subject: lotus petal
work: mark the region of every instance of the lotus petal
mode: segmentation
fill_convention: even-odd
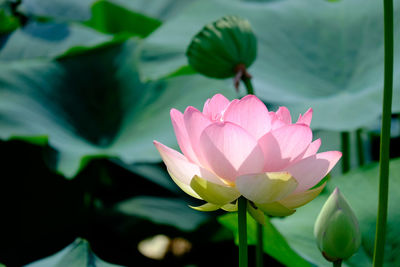
[[[196,175],[191,181],[190,186],[201,198],[210,203],[221,206],[229,203],[237,199],[240,195],[236,188],[229,186],[213,183]]]
[[[229,122],[222,122],[220,123],[213,123],[204,130],[200,138],[200,146],[210,168],[220,177],[232,182],[240,175],[248,173],[258,173],[262,172],[264,161],[263,153],[256,140],[241,127]]]
[[[190,182],[195,175],[200,175],[206,179],[218,184],[224,184],[219,178],[209,171],[194,164],[190,162],[180,153],[154,140],[154,144],[159,152],[163,160],[167,167],[169,173],[172,178],[177,185],[185,192],[193,197],[201,199],[198,194],[193,191],[190,186]]]
[[[293,192],[296,188],[298,183],[288,172],[274,172],[270,173],[265,173],[249,175],[243,175],[238,177],[236,181],[236,187],[243,196],[255,203],[268,203],[277,201],[284,198]]]
[[[204,105],[203,110],[203,114],[211,120],[220,120],[223,112],[229,104],[230,102],[226,97],[221,94],[217,94],[212,97],[212,98],[207,100]]]
[[[341,157],[342,153],[338,151],[329,151],[327,152],[319,153],[304,159],[303,159],[285,169],[294,176],[299,183],[298,187],[296,188],[295,193],[304,191],[312,187],[318,183],[321,179],[325,177],[328,172],[332,169]]]
[[[292,124],[281,127],[268,133],[259,139],[259,143],[264,152],[265,164],[264,170],[269,172],[280,171],[284,169],[287,166],[307,149],[312,140],[312,132],[309,126]]]
[[[193,206],[189,205],[190,208],[200,211],[214,211],[219,209],[220,207],[221,209],[221,205],[217,205],[210,203],[206,203],[200,206]]]
[[[271,128],[271,121],[268,110],[263,102],[253,95],[248,95],[239,100],[233,100],[227,108],[223,115],[223,120],[226,121],[232,122],[240,126],[258,140],[262,136],[266,134]]]
[[[289,209],[291,208],[286,207],[278,202],[274,202],[270,203],[260,204],[255,203],[256,206],[264,212],[272,216],[288,216],[294,213],[296,211],[293,209]]]

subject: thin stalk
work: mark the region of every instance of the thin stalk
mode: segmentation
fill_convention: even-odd
[[[341,139],[342,157],[342,173],[345,173],[349,171],[350,169],[350,133],[348,132],[341,132]]]
[[[362,134],[362,129],[357,129],[356,134],[357,149],[358,161],[358,165],[361,166],[365,165],[364,149],[363,145]]]
[[[373,262],[373,267],[379,267],[383,266],[387,215],[389,180],[389,163],[390,141],[391,108],[392,102],[393,78],[393,8],[393,4],[392,0],[383,0],[384,18],[384,77],[382,123],[381,128],[380,151],[379,178],[379,197],[377,219],[375,240]]]
[[[257,223],[257,234],[256,253],[256,267],[262,267],[263,265],[263,229],[263,225]]]
[[[254,94],[254,89],[251,82],[251,78],[247,77],[242,77],[242,80],[245,85],[246,89],[248,94]]]
[[[342,260],[338,260],[333,262],[333,267],[341,267],[342,265]]]
[[[247,238],[247,216],[246,214],[247,202],[246,198],[242,197],[241,196],[238,200],[238,220],[239,242],[239,267],[247,267],[248,265],[248,257]]]

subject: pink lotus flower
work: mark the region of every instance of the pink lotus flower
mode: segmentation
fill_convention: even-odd
[[[154,143],[167,167],[169,174],[177,185],[188,194],[194,197],[209,202],[194,209],[209,211],[220,208],[230,211],[236,210],[235,200],[242,195],[250,201],[248,206],[250,214],[257,217],[260,210],[268,214],[278,216],[284,216],[292,214],[296,209],[314,199],[321,191],[326,184],[313,188],[331,170],[341,157],[341,152],[335,151],[317,153],[321,143],[320,138],[312,142],[312,132],[309,126],[312,118],[312,109],[308,110],[304,115],[300,115],[296,123],[292,123],[290,114],[287,108],[281,106],[277,112],[269,112],[264,104],[255,95],[247,95],[240,100],[236,99],[231,102],[222,95],[218,94],[206,101],[202,112],[193,107],[189,106],[183,114],[175,109],[171,109],[171,119],[180,149],[182,154],[156,141]]]

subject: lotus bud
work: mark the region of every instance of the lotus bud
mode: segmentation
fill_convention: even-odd
[[[235,85],[240,79],[252,77],[245,71],[255,60],[257,53],[257,41],[255,36],[248,21],[236,16],[225,16],[216,21],[205,26],[192,40],[188,48],[186,53],[189,63],[195,70],[204,75],[215,78],[224,78],[235,77]]]
[[[344,260],[350,258],[358,249],[361,243],[361,235],[357,218],[346,200],[337,187],[326,201],[316,221],[314,228],[314,235],[317,241],[318,247],[326,259],[333,262]]]

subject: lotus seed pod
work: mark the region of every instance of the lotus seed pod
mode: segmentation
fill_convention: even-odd
[[[257,41],[255,36],[248,21],[236,16],[225,16],[218,20],[205,26],[200,32],[196,34],[188,48],[186,53],[190,65],[197,71],[204,75],[215,78],[227,78],[235,76],[238,71],[244,72],[255,60],[257,53]]]
[[[348,259],[356,252],[361,244],[361,235],[357,218],[346,200],[337,187],[326,201],[316,221],[314,228],[314,235],[316,239],[318,247],[326,259],[333,262],[335,261]]]

